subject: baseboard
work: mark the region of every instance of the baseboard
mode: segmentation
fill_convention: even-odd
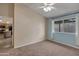
[[[59,41],[53,40],[49,40],[55,42],[68,46],[78,49],[79,49],[79,47],[77,46],[66,43],[64,43]]]
[[[29,42],[29,43],[18,46],[14,46],[14,48],[18,48],[29,45],[34,44],[45,40],[37,40],[39,41]]]

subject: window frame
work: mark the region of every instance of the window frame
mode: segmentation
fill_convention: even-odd
[[[76,33],[76,23],[77,25],[76,21],[77,22],[75,17],[71,17],[73,18],[66,18],[69,19],[70,19],[74,18],[75,22],[75,32],[65,32],[64,29],[64,20],[66,20],[66,19],[62,19],[56,20],[57,19],[53,20],[52,20],[54,23],[54,28],[53,26],[54,29],[51,29],[55,32],[54,33],[56,32],[57,33],[63,33],[72,34]],[[63,21],[62,25],[63,23],[63,30],[60,32],[56,31],[58,32],[55,31],[55,21]],[[52,25],[53,25],[53,24],[52,23]]]

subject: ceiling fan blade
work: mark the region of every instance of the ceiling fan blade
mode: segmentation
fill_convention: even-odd
[[[51,9],[57,9],[55,7],[51,7]]]

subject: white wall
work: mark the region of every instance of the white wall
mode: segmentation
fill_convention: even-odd
[[[14,48],[15,48],[27,45],[35,43],[41,41],[45,39],[45,19],[40,15],[28,7],[24,5],[20,4],[15,4],[14,13],[14,30],[15,28],[14,33]]]

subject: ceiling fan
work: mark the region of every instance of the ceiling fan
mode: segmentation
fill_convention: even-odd
[[[56,3],[44,3],[43,6],[39,7],[41,8],[46,12],[48,12],[52,10],[53,9],[54,9],[56,8],[52,6]]]

